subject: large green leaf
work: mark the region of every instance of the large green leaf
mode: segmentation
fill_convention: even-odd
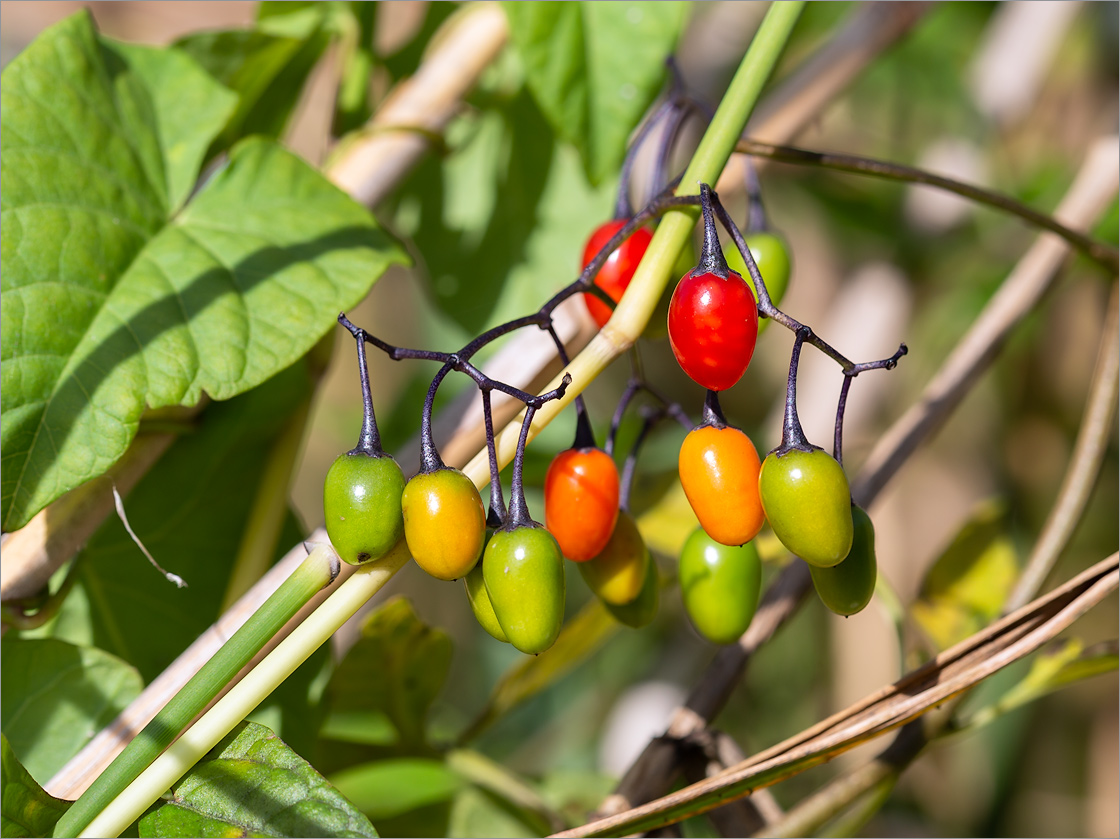
[[[0,734],[0,788],[0,834],[4,837],[38,837],[51,835],[56,822],[72,803],[48,795],[17,759],[6,737]]]
[[[233,151],[229,163],[183,211],[174,213],[168,190],[184,191],[189,167],[217,118],[207,110],[201,123],[169,116],[168,94],[190,103],[215,88],[199,71],[152,96],[144,84],[166,81],[188,58],[156,59],[143,51],[102,49],[84,12],[48,30],[4,70],[2,89],[2,333],[2,527],[13,531],[61,493],[105,471],[127,448],[144,407],[196,402],[203,389],[220,400],[242,392],[292,363],[332,326],[336,313],[358,301],[388,264],[405,258],[367,213],[292,154],[266,142],[247,142]],[[143,69],[134,73],[121,55]]]
[[[99,649],[78,647],[55,639],[33,639],[5,638],[0,647],[2,651],[0,689],[0,728],[31,775],[44,782],[81,749],[90,738],[111,721],[139,694],[142,684],[139,674],[125,662]]]
[[[155,130],[164,164],[168,205],[173,211],[182,204],[193,189],[209,143],[225,125],[238,103],[238,96],[213,79],[190,57],[178,50],[155,48],[101,39],[106,60],[111,68],[114,56],[142,83],[151,100]]]
[[[683,24],[687,4],[679,2],[640,2],[590,3],[539,2],[503,4],[510,21],[512,38],[525,61],[528,85],[557,133],[577,145],[591,181],[597,183],[619,168],[628,137],[657,92],[666,74],[665,59],[671,54]]]
[[[90,302],[96,313],[71,352],[45,360],[34,349],[68,320],[51,320],[58,299],[74,299],[58,282],[4,269],[5,344],[3,429],[5,529],[15,528],[60,493],[106,470],[129,445],[144,407],[195,403],[203,390],[222,400],[255,386],[302,355],[332,326],[338,311],[355,304],[389,263],[404,258],[376,228],[370,215],[291,154],[270,143],[250,140],[233,151],[230,163],[192,203],[151,240],[111,290]]]
[[[425,744],[425,722],[428,709],[445,682],[451,662],[452,642],[447,634],[420,621],[408,600],[398,597],[390,600],[369,616],[363,624],[362,637],[351,649],[335,671],[326,690],[332,712],[372,711],[383,712],[397,730],[401,750],[427,752]]]
[[[1000,503],[986,502],[979,507],[927,573],[918,598],[911,607],[914,618],[940,649],[945,649],[980,630],[998,616],[1018,574],[1018,564],[1014,548],[1006,531],[1006,507]]]
[[[527,241],[537,228],[539,208],[552,165],[554,141],[552,132],[528,94],[523,92],[505,107],[485,112],[473,127],[474,133],[457,152],[443,161],[430,161],[420,168],[409,187],[419,198],[419,210],[410,226],[417,249],[423,256],[437,305],[473,335],[486,326],[501,300],[512,269],[525,261]]]
[[[147,681],[152,679],[219,616],[221,603],[252,505],[265,469],[270,449],[296,406],[310,398],[312,383],[305,364],[300,362],[240,397],[208,406],[196,431],[179,438],[124,501],[132,527],[160,564],[183,578],[189,587],[177,588],[152,569],[115,516],[105,522],[80,555],[79,584],[90,604],[89,618],[96,644],[135,665]],[[291,524],[280,539],[278,551],[285,551],[303,535]]]
[[[191,56],[215,78],[238,93],[238,106],[225,126],[218,144],[225,148],[244,137],[256,134],[276,138],[282,134],[299,99],[307,79],[331,40],[327,32],[314,25],[297,37],[270,33],[254,29],[223,30],[190,34],[176,43],[176,47]]]
[[[249,836],[308,837],[377,837],[374,827],[346,798],[268,729],[254,723],[242,723],[173,787],[170,801],[142,818],[139,824],[140,837]]]

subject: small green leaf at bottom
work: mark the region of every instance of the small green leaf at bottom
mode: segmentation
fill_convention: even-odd
[[[70,806],[72,802],[54,798],[44,791],[17,759],[6,737],[0,735],[0,768],[2,775],[0,798],[0,834],[4,837],[27,837],[48,836],[53,833],[54,825]]]
[[[205,837],[224,836],[311,837],[374,837],[378,835],[369,820],[305,761],[266,727],[247,721],[235,729],[173,787],[170,801],[139,820],[140,837]]]

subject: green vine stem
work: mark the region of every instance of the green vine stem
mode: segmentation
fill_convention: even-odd
[[[690,205],[672,209],[664,215],[629,286],[608,323],[566,369],[574,381],[563,398],[540,407],[529,436],[530,440],[564,408],[617,357],[631,347],[648,322],[669,279],[672,268],[695,225],[700,208]],[[730,157],[761,92],[787,42],[804,4],[801,0],[780,0],[771,4],[766,15],[681,180],[679,195],[699,195],[701,182],[715,183]],[[503,466],[512,459],[520,433],[520,417],[500,431],[496,441],[499,464]],[[488,481],[488,455],[481,450],[463,470],[481,487]],[[541,390],[555,389],[561,380],[559,375]]]
[[[340,570],[340,561],[328,545],[318,545],[272,595],[129,744],[81,796],[57,824],[54,835],[58,837],[75,837],[91,829],[96,816],[116,797],[132,783],[264,646],[316,593],[334,581]]]
[[[269,653],[254,669],[235,685],[153,762],[86,827],[81,836],[115,837],[125,830],[154,802],[253,710],[317,649],[329,639],[349,618],[390,580],[410,558],[403,539],[382,559],[361,566],[322,604]]]

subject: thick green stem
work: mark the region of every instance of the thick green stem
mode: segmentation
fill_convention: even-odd
[[[323,644],[410,559],[403,537],[392,550],[379,560],[360,566],[323,604],[307,617],[240,681],[236,684],[149,766],[86,827],[81,836],[114,837],[122,832],[266,698],[318,648]]]
[[[712,121],[681,180],[681,194],[698,194],[700,182],[715,183],[739,140],[748,119],[785,46],[804,5],[800,0],[780,0],[772,3],[714,116]]]
[[[121,753],[81,796],[57,824],[54,833],[55,837],[77,837],[101,811],[145,770],[152,762],[222,690],[230,681],[299,610],[318,592],[335,579],[340,569],[339,560],[328,545],[318,545],[297,569],[199,671]]]

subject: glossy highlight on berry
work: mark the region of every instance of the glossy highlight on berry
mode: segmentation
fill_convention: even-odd
[[[681,483],[690,504],[705,532],[714,540],[725,545],[742,545],[754,538],[765,521],[759,494],[758,477],[761,465],[756,449],[747,435],[735,427],[706,425],[695,428],[686,437],[679,452],[678,469]]]
[[[495,532],[487,545],[483,565],[483,578],[497,619],[505,636],[514,647],[524,653],[538,654],[550,648],[558,636],[563,622],[565,598],[565,581],[563,559],[556,541],[546,529],[535,523]]]
[[[576,562],[585,562],[599,554],[611,538],[619,512],[620,479],[614,460],[602,450],[594,447],[570,448],[557,454],[550,465],[545,480],[545,526],[557,540],[564,556]]]
[[[759,493],[766,517],[779,540],[793,553],[811,565],[830,567],[842,563],[852,546],[853,526],[850,487],[841,465],[822,449],[815,448],[810,451],[791,449],[784,453],[772,452],[764,460],[759,477]]]
[[[325,478],[323,502],[326,528],[330,539],[341,559],[350,564],[359,564],[380,559],[397,543],[403,534],[402,496],[405,485],[403,473],[394,459],[387,454],[373,455],[358,450],[338,456]]]
[[[727,390],[740,380],[747,369],[753,355],[758,332],[757,306],[748,285],[739,274],[730,270],[725,278],[699,269],[685,275],[677,285],[670,303],[668,322],[670,344],[678,362],[687,375],[704,388],[715,391]]]
[[[485,513],[480,495],[473,482],[461,471],[446,467],[435,471],[418,473],[405,486],[402,498],[405,537],[412,557],[420,567],[432,576],[442,580],[455,580],[468,574],[482,554],[486,530]]]

